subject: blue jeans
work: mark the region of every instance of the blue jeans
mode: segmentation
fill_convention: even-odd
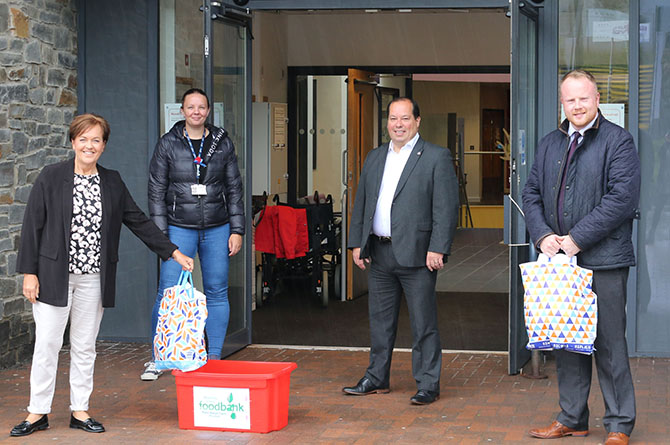
[[[229,256],[228,241],[230,234],[229,223],[221,226],[201,230],[184,228],[173,226],[168,226],[168,234],[171,241],[176,244],[181,252],[190,257],[199,256],[203,280],[204,292],[206,296],[208,315],[205,328],[208,340],[208,354],[220,356],[226,333],[229,320],[230,310],[228,296],[228,282]],[[182,268],[175,260],[162,261],[157,297],[152,312],[152,337],[155,332],[158,320],[158,313],[165,288],[173,286],[177,283]]]

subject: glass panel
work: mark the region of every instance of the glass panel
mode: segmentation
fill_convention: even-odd
[[[235,146],[239,166],[244,185],[248,172],[245,163],[247,146],[246,129],[247,98],[246,65],[247,33],[244,27],[218,22],[213,22],[213,90],[212,105],[214,116],[213,122],[217,126],[223,127],[227,131]],[[244,248],[237,255],[231,258],[229,272],[229,285],[228,294],[230,305],[230,316],[227,337],[246,328],[245,277],[246,258]]]
[[[642,186],[641,193],[641,218],[639,222],[638,263],[637,321],[637,351],[647,353],[668,352],[668,339],[670,335],[670,293],[670,276],[667,271],[667,257],[670,246],[670,179],[667,170],[670,160],[670,72],[670,6],[666,0],[641,0],[640,5],[640,59],[639,150],[641,161]]]
[[[203,38],[203,22],[202,13],[198,10],[202,5],[202,0],[160,0],[160,9],[160,126],[161,134],[166,133],[176,121],[183,119],[179,112],[179,104],[184,91],[194,87],[204,89],[204,75],[202,46]]]
[[[175,122],[183,119],[179,111],[181,98],[186,90],[195,87],[205,90],[204,79],[203,28],[202,4],[202,0],[160,0],[160,99],[161,133],[167,132]],[[236,26],[214,22],[213,29],[214,88],[211,101],[214,124],[226,129],[235,146],[244,184],[247,173],[245,164],[246,142],[246,61],[247,35],[245,30]],[[245,248],[231,259],[229,271],[229,300],[231,309],[227,337],[246,328],[245,277]],[[202,279],[197,262],[194,277],[196,287],[202,289]]]
[[[629,0],[559,0],[559,78],[572,69],[586,69],[595,76],[599,87],[601,110],[607,118],[624,126],[627,120],[629,91],[629,70],[628,66],[629,50],[628,36]],[[620,109],[624,108],[625,116]]]
[[[313,90],[313,126],[309,131],[309,137],[312,141],[312,173],[311,178],[312,186],[308,191],[311,195],[315,190],[326,196],[330,194],[333,198],[333,209],[337,212],[341,211],[341,198],[344,187],[342,183],[342,151],[346,145],[346,76],[310,76]]]
[[[532,163],[532,157],[535,145],[537,122],[537,22],[519,11],[519,1],[512,1],[512,52],[511,93],[512,97],[511,108],[511,155],[513,167],[510,188],[510,197],[517,202],[521,202],[521,188],[525,182]],[[528,339],[524,325],[523,306],[523,289],[518,264],[528,261],[528,250],[524,248],[510,248],[510,285],[509,318],[510,329],[509,344],[509,374],[517,374],[531,355],[525,347]],[[506,223],[510,231],[510,243],[522,246],[527,240],[526,229],[520,213],[512,210]]]

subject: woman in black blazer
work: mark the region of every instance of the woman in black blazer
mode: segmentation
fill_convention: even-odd
[[[31,393],[28,418],[11,430],[11,436],[22,436],[48,428],[48,417],[54,392],[59,352],[68,318],[70,323],[71,364],[70,368],[71,408],[70,427],[96,433],[104,432],[104,426],[87,415],[89,398],[92,391],[96,340],[104,308],[114,306],[116,271],[120,231],[122,223],[164,260],[172,258],[186,270],[193,270],[193,260],[182,254],[136,205],[117,171],[105,169],[97,164],[108,140],[110,127],[104,118],[89,113],[75,117],[69,128],[69,136],[75,155],[74,159],[46,166],[35,181],[25,212],[16,270],[24,274],[23,293],[32,304],[36,328],[36,338],[31,373]]]

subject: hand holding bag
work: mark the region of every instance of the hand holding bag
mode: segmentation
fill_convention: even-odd
[[[522,279],[524,287],[524,314],[529,340],[527,349],[549,350],[554,349],[565,349],[572,352],[592,354],[594,350],[593,345],[596,338],[597,326],[597,296],[592,290],[593,271],[577,266],[576,258],[560,254],[550,258],[541,253],[537,261],[520,264]]]
[[[207,316],[206,298],[204,294],[194,289],[191,272],[182,271],[177,284],[165,289],[159,310],[157,327],[154,338],[154,351],[156,370],[177,369],[183,371],[192,371],[199,368],[205,364],[207,359],[204,336],[205,324]]]

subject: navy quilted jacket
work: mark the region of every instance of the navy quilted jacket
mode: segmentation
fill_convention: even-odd
[[[592,128],[586,131],[572,158],[568,168],[564,198],[563,225],[581,251],[577,254],[579,264],[590,269],[611,269],[635,265],[635,259],[632,240],[632,223],[638,207],[640,187],[640,163],[633,139],[629,132],[607,120],[599,113],[596,122]],[[560,235],[557,215],[559,189],[569,145],[568,124],[566,119],[559,128],[542,138],[536,151],[535,160],[523,191],[523,206],[526,224],[532,240],[539,249],[540,240],[553,233]]]

